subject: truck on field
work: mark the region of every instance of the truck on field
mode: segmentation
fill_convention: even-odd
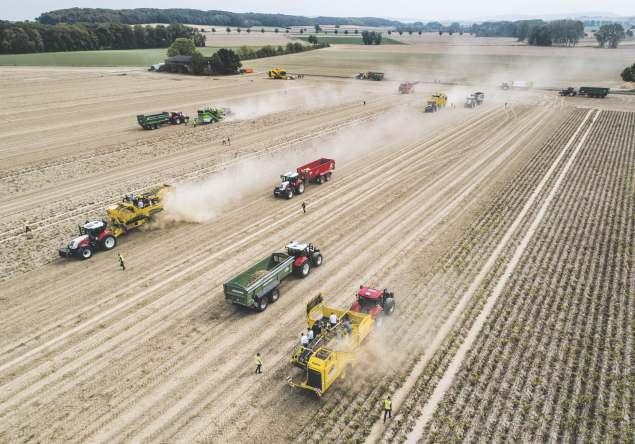
[[[610,88],[602,87],[581,87],[579,90],[578,95],[593,98],[604,98],[610,93]]]
[[[185,124],[189,121],[189,117],[180,112],[160,112],[162,113],[150,114],[143,114],[137,115],[137,122],[145,130],[157,129],[163,125],[171,124],[172,125]]]
[[[307,329],[314,331],[314,338],[307,344],[298,344],[292,352],[291,361],[292,365],[302,370],[301,376],[295,380],[290,375],[287,379],[288,385],[310,391],[320,397],[332,386],[337,379],[344,376],[346,371],[356,363],[359,350],[365,341],[375,328],[375,321],[372,314],[330,307],[324,303],[321,293],[308,302],[306,309],[306,315]],[[331,317],[335,322],[331,323]]]
[[[560,96],[570,97],[574,97],[577,96],[577,90],[573,87],[567,87],[567,88],[560,90],[559,93]]]
[[[473,108],[477,106],[482,104],[484,101],[484,93],[482,92],[475,92],[467,97],[465,103],[465,107],[468,108]]]
[[[207,105],[202,107],[197,110],[197,116],[194,120],[194,126],[201,125],[209,124],[218,122],[224,119],[227,115],[231,114],[230,109],[214,107]]]
[[[357,74],[355,78],[359,80],[363,80],[382,81],[384,78],[384,73],[378,72],[362,72],[358,74]]]
[[[167,184],[145,193],[125,196],[120,203],[110,206],[107,210],[108,220],[100,220],[88,221],[83,225],[79,227],[79,235],[69,241],[67,245],[59,250],[59,255],[63,257],[77,257],[83,259],[90,259],[95,251],[109,251],[116,247],[118,238],[139,227],[151,221],[155,215],[163,210],[163,201],[165,193],[172,188]]]
[[[309,275],[311,268],[320,266],[323,261],[321,251],[311,243],[294,241],[288,244],[285,252],[276,252],[258,262],[223,284],[225,300],[233,304],[255,309],[261,312],[265,310],[269,304],[277,301],[280,295],[279,288],[280,283],[287,277],[293,274],[303,278]]]
[[[282,197],[290,199],[295,195],[304,193],[305,187],[308,183],[314,183],[321,184],[330,180],[332,175],[332,172],[335,168],[335,160],[326,158],[321,158],[306,164],[298,167],[295,172],[291,171],[280,176],[281,183],[275,186],[273,192],[274,197]]]

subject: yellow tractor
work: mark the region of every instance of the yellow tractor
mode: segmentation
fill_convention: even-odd
[[[303,376],[300,381],[294,381],[291,376],[287,380],[289,385],[308,390],[321,397],[339,377],[344,377],[347,369],[355,364],[357,351],[374,328],[374,320],[371,314],[336,308],[326,306],[320,294],[308,302],[306,310],[307,328],[313,331],[314,335],[313,339],[304,344],[299,344],[293,351],[291,363],[303,371]]]
[[[116,237],[126,234],[132,229],[136,228],[150,221],[153,215],[163,210],[163,199],[166,192],[172,188],[168,185],[164,185],[149,192],[137,195],[133,194],[124,196],[122,202],[111,206],[107,210],[107,214],[109,218],[113,235]]]
[[[288,74],[286,70],[281,68],[272,68],[268,73],[269,78],[273,79],[292,80],[294,79],[294,75]]]
[[[425,108],[425,112],[435,112],[439,109],[446,106],[448,100],[446,95],[442,93],[435,93],[429,99]]]

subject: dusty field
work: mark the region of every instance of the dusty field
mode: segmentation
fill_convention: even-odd
[[[631,373],[632,340],[626,340],[632,309],[623,302],[632,291],[633,204],[632,200],[633,116],[635,101],[628,95],[584,103],[591,110],[547,92],[503,93],[486,86],[486,105],[477,109],[449,108],[431,116],[421,114],[422,104],[434,86],[421,84],[413,96],[397,96],[394,83],[312,78],[291,82],[268,81],[259,73],[244,77],[205,79],[151,74],[138,70],[2,69],[0,92],[6,103],[0,121],[0,252],[2,259],[0,290],[0,441],[109,442],[260,442],[305,442],[419,439],[419,430],[441,442],[456,436],[451,421],[461,421],[481,398],[470,393],[475,368],[483,364],[488,370],[474,381],[501,416],[462,426],[462,436],[479,438],[490,423],[497,433],[516,423],[523,411],[513,396],[534,403],[533,391],[499,391],[485,375],[501,375],[507,387],[525,384],[527,369],[518,365],[506,373],[512,353],[526,351],[497,340],[514,334],[535,345],[540,331],[557,338],[563,327],[549,319],[557,312],[545,308],[534,316],[527,293],[550,300],[538,304],[579,308],[584,297],[595,317],[573,329],[586,346],[577,368],[588,362],[600,376],[610,367],[618,375]],[[320,400],[286,386],[285,378],[293,373],[288,357],[303,325],[304,302],[320,290],[333,305],[349,305],[354,290],[362,283],[394,289],[398,313],[384,324],[362,356],[364,363]],[[153,227],[124,237],[114,252],[97,254],[88,262],[56,259],[56,249],[72,235],[76,223],[103,215],[103,209],[127,192],[166,182],[177,185],[177,198]],[[592,418],[600,398],[624,412],[633,411],[632,389],[611,376],[587,392],[556,343],[545,338],[545,351],[559,366],[535,369],[544,385],[566,377],[570,387],[531,409],[557,412],[551,421],[523,431],[530,439],[541,436],[589,439],[617,434],[630,417],[609,412],[613,426],[584,424],[576,435],[562,433],[571,402],[584,392],[584,418]],[[322,248],[326,262],[306,279],[283,282],[280,300],[259,315],[225,305],[221,283],[292,239],[308,239]],[[275,201],[270,192],[279,174],[318,155],[336,158],[334,181],[306,189],[307,214],[302,216],[299,199]],[[595,275],[601,278],[602,297],[589,290],[553,293],[565,302],[552,301],[529,281],[549,287],[546,274],[554,278],[579,246],[574,237],[560,234],[564,219],[579,236],[589,232],[587,252],[576,260],[594,264],[579,286]],[[177,109],[191,114],[205,102],[233,108],[235,118],[211,127],[171,127],[145,132],[136,125],[135,113]],[[597,257],[594,229],[606,221],[612,262]],[[606,341],[620,346],[617,355],[609,355],[603,342],[590,342],[600,314],[608,319]],[[395,418],[384,429],[378,421],[380,401],[387,392],[395,397]],[[572,173],[595,177],[583,200]],[[608,151],[599,128],[624,135]],[[253,375],[253,355],[263,354],[264,374]],[[467,89],[446,90],[458,105]],[[518,319],[529,316],[534,323],[517,333]],[[127,257],[127,271],[118,269],[117,252]],[[505,278],[510,263],[525,273]],[[598,202],[615,208],[614,213],[597,212]],[[580,316],[563,309],[563,324]],[[485,362],[490,349],[499,350],[496,361]],[[34,229],[30,239],[22,233],[26,223]],[[327,57],[349,51],[330,48]],[[297,58],[309,65],[311,53]],[[432,416],[419,415],[433,404]],[[231,147],[219,142],[230,135]],[[613,281],[604,269],[620,275]],[[514,263],[517,246],[524,248]],[[57,115],[46,121],[33,117]]]
[[[635,59],[635,46],[623,46],[614,50],[603,50],[591,47],[561,48],[542,48],[516,44],[514,40],[477,38],[465,35],[461,37],[454,37],[422,39],[415,44],[399,45],[366,46],[352,45],[334,45],[330,48],[297,55],[280,56],[270,60],[254,61],[250,64],[264,70],[275,59],[277,64],[299,72],[334,75],[352,75],[362,70],[384,71],[390,79],[412,79],[428,81],[438,80],[448,82],[473,82],[479,85],[487,84],[493,87],[504,81],[521,80],[533,81],[536,86],[547,87],[581,86],[585,83],[605,85],[612,87],[620,87],[624,84],[619,76],[629,60]],[[398,38],[393,32],[392,38]]]

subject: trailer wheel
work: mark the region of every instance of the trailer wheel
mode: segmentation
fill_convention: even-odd
[[[305,190],[304,183],[300,183],[300,184],[297,188],[297,194],[303,194],[303,193]]]
[[[322,176],[318,176],[316,180],[317,185],[318,184],[322,184],[323,179]]]
[[[291,190],[289,190],[287,194],[287,199],[289,199],[289,200],[293,198],[293,191]]]
[[[80,250],[80,255],[83,260],[84,260],[88,259],[92,257],[92,249],[89,247],[85,247]]]
[[[269,302],[271,303],[275,303],[279,298],[279,292],[278,288],[274,288],[269,294]]]
[[[107,251],[113,249],[116,245],[116,239],[114,236],[108,235],[110,236],[105,237],[102,243],[102,248]]]
[[[262,312],[265,311],[268,305],[267,297],[266,296],[262,296],[257,302],[258,305],[257,306],[258,311]]]
[[[387,298],[384,303],[384,313],[387,315],[391,315],[394,313],[395,309],[395,300],[392,298]]]
[[[313,257],[313,263],[316,267],[322,265],[323,259],[322,255],[318,253]]]

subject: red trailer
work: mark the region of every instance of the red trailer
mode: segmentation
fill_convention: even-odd
[[[280,176],[282,182],[275,187],[273,193],[275,197],[285,197],[290,200],[294,194],[303,194],[306,183],[316,183],[320,184],[330,180],[332,172],[335,168],[335,162],[333,159],[322,158],[298,167],[295,172],[289,172]]]

